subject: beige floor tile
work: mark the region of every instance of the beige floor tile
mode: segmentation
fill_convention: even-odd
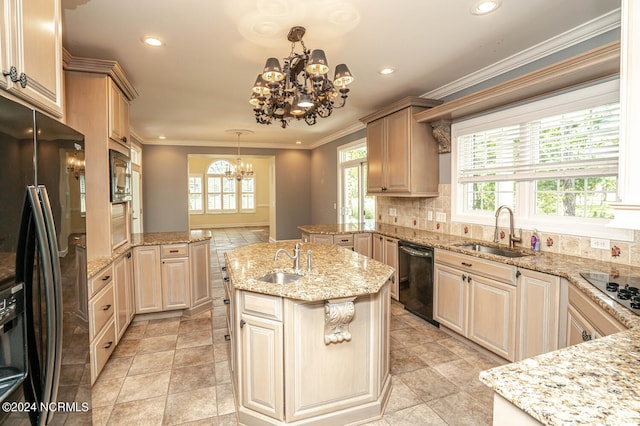
[[[129,375],[130,376],[155,372],[167,371],[172,369],[174,358],[174,350],[169,350],[157,352],[137,354],[134,358],[130,368]]]
[[[426,344],[413,346],[408,349],[428,365],[433,366],[443,363],[449,362],[453,360],[461,359],[460,357],[445,347],[435,342]]]
[[[229,366],[229,362],[225,361],[220,362],[216,362],[215,365],[216,383],[221,384],[226,383],[230,383],[231,381],[230,371]]]
[[[390,356],[391,374],[396,375],[416,370],[427,367],[427,364],[416,355],[408,349],[402,347],[402,349],[391,350]]]
[[[164,421],[164,424],[179,424],[201,420],[210,418],[217,415],[216,388],[212,386],[179,393],[170,394],[167,398]]]
[[[450,381],[459,387],[467,386],[475,381],[478,377],[481,370],[472,365],[464,359],[460,359],[444,363],[440,363],[432,368],[444,376]]]
[[[124,382],[116,403],[120,403],[157,397],[160,396],[165,396],[168,392],[169,381],[171,376],[171,371],[160,372],[127,377]]]
[[[144,335],[146,328],[148,324],[148,321],[135,321],[130,324],[127,330],[123,336],[122,340],[137,340],[141,339]]]
[[[92,426],[102,426],[106,425],[113,409],[113,405],[102,407],[92,407],[91,412],[92,417],[91,422],[92,420]]]
[[[114,358],[125,357],[132,357],[137,353],[140,341],[140,339],[132,339],[130,340],[121,340],[116,347],[112,354],[110,359]]]
[[[392,380],[393,386],[385,412],[390,413],[404,409],[413,406],[421,404],[423,401],[397,376]]]
[[[214,351],[214,358],[216,362],[228,360],[229,354],[229,350],[230,342],[227,342],[223,343],[218,343],[213,345]]]
[[[230,414],[219,416],[218,415],[217,421],[218,421],[217,425],[220,426],[234,426],[238,425],[237,419],[237,415],[234,413],[235,414]]]
[[[164,351],[176,349],[177,335],[165,335],[167,336],[147,337],[141,339],[138,349],[138,354],[141,354]]]
[[[205,317],[201,318],[192,319],[181,322],[179,328],[179,333],[178,334],[182,335],[196,333],[211,331],[212,329],[212,321],[210,317]]]
[[[390,426],[414,426],[418,425],[423,426],[434,426],[447,425],[443,419],[439,417],[437,413],[425,404],[421,404],[391,413],[382,417]]]
[[[455,385],[446,378],[431,368],[427,367],[419,370],[416,370],[401,374],[397,376],[425,402],[427,402],[444,396],[458,392],[459,390]]]
[[[175,352],[173,368],[179,368],[189,366],[213,363],[214,361],[214,348],[208,344],[203,346],[200,346],[178,349]]]
[[[115,403],[120,392],[125,378],[113,379],[104,379],[100,376],[92,387],[91,400],[92,400],[91,407],[98,407],[111,406]]]
[[[209,345],[209,346],[213,344],[212,331],[202,332],[191,334],[178,335],[176,349],[180,349],[192,347],[205,345]]]
[[[207,387],[216,386],[216,380],[215,369],[213,363],[198,365],[172,369],[169,390],[169,394],[179,393]]]
[[[161,425],[163,420],[163,415],[166,403],[166,396],[157,397],[116,404],[113,409],[107,425],[112,426],[133,425],[154,426]]]
[[[216,386],[217,403],[217,407],[218,415],[235,414],[235,402],[233,393],[233,389],[231,383]]]
[[[172,319],[157,321],[150,321],[145,331],[144,336],[145,338],[149,337],[153,337],[169,335],[177,335],[180,324],[180,318],[170,318]]]
[[[133,357],[115,357],[106,364],[101,373],[99,377],[100,380],[118,379],[122,379],[127,376]]]
[[[462,424],[473,425],[492,425],[492,412],[486,404],[483,404],[465,392],[459,392],[427,403],[433,410],[449,424],[454,425]]]

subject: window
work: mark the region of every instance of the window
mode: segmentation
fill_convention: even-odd
[[[605,228],[606,223],[614,216],[608,204],[616,200],[619,124],[618,81],[611,81],[454,124],[452,128],[452,183],[453,220],[493,225],[495,218],[493,214],[500,205],[506,204],[515,210],[517,227],[580,235],[611,237],[617,230]]]
[[[223,160],[219,160],[212,163],[207,170],[207,213],[235,213],[239,211],[243,213],[255,212],[255,181],[254,177],[249,178],[238,181],[234,177],[229,177],[224,173],[228,170],[234,172],[235,168],[230,162]],[[238,208],[238,202],[241,204]]]
[[[375,197],[366,195],[367,158],[366,141],[357,141],[356,143],[345,145],[338,148],[339,174],[339,212],[338,223],[366,223],[375,221]]]
[[[79,178],[79,183],[80,205],[80,213],[82,217],[86,216],[86,196],[85,175],[80,173]]]
[[[197,174],[191,174],[189,177],[189,213],[203,213],[203,195],[202,176]]]

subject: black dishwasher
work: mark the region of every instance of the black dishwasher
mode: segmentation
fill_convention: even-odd
[[[439,326],[439,323],[433,319],[434,267],[433,248],[405,241],[399,241],[399,300],[407,310],[419,316],[434,325]]]

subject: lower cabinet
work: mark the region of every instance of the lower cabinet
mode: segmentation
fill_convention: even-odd
[[[117,341],[120,340],[135,315],[134,292],[133,288],[131,251],[130,251],[117,259],[113,264],[115,296],[116,303],[115,320]]]
[[[115,348],[117,342],[116,331],[116,324],[114,312],[116,308],[116,300],[114,288],[114,271],[113,264],[110,264],[90,279],[88,283],[89,295],[88,305],[90,352],[90,363],[91,383],[94,383],[107,361],[109,357]]]
[[[569,303],[567,313],[567,329],[566,342],[568,346],[598,338],[628,329],[579,290],[569,287],[568,299]]]
[[[397,301],[399,298],[399,283],[398,260],[398,239],[381,235],[376,233],[372,237],[372,255],[373,259],[377,260],[394,268],[394,274],[389,278],[391,293],[391,297]]]
[[[209,298],[208,288],[208,255],[206,249],[196,248],[194,262],[192,263],[189,254],[189,244],[185,243],[178,244],[141,246],[133,247],[136,312],[138,314],[158,312],[179,309],[187,309],[193,307],[192,300],[192,283],[196,285],[196,293],[199,303]],[[194,276],[197,281],[192,281],[191,276],[194,269]]]
[[[336,244],[351,249],[356,252],[365,256],[372,257],[372,235],[370,232],[339,234],[310,234],[303,232],[301,235],[302,242],[308,242],[324,244]]]
[[[434,279],[434,318],[442,325],[466,337],[509,361],[515,360],[516,336],[516,303],[515,268],[511,266],[457,253],[440,250],[435,250]]]
[[[211,300],[211,289],[209,264],[210,258],[210,246],[209,241],[203,241],[189,244],[190,281],[191,303],[191,308],[207,303]]]

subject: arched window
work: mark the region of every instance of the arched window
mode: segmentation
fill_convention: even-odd
[[[225,160],[217,160],[210,164],[207,170],[206,179],[206,186],[207,196],[206,207],[207,213],[234,213],[239,211],[243,213],[255,212],[255,202],[254,177],[242,179],[241,181],[237,181],[234,177],[229,177],[226,173],[227,171],[234,172],[236,167],[230,162]],[[237,205],[240,200],[240,206]]]

